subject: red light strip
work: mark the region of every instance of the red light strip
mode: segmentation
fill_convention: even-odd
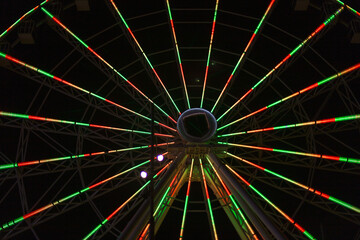
[[[185,222],[187,209],[188,202],[190,190],[192,175],[193,171],[193,167],[194,159],[192,159],[190,170],[189,176],[187,189],[185,203],[184,207],[182,220],[180,234],[179,240],[183,239],[183,235]]]
[[[166,1],[168,12],[168,13],[171,25],[173,36],[174,41],[177,55],[179,63],[179,66],[181,74],[183,85],[185,93],[186,101],[187,99],[187,104],[189,109],[191,108],[190,105],[187,88],[185,79],[180,54],[177,40],[174,26],[172,16],[170,7],[169,0]]]
[[[134,41],[137,45],[139,49],[143,55],[145,59],[151,68],[153,72],[157,78],[163,88],[167,94],[172,103],[180,115],[181,113],[173,99],[168,91],[165,86],[155,69],[152,65],[150,61],[143,50],[141,46],[135,37],[133,33],[120,12],[117,7],[113,0],[110,0],[111,3],[121,19],[128,31],[132,37]]]
[[[309,153],[292,151],[288,150],[279,149],[262,147],[248,145],[229,143],[221,142],[217,142],[220,144],[232,146],[247,148],[274,152],[285,153],[294,155],[298,155],[311,157],[331,160],[344,162],[351,163],[360,164],[360,159],[343,157],[337,156],[326,155]]]
[[[106,223],[116,214],[129,202],[146,187],[150,182],[150,180],[149,180],[141,187],[130,197],[123,203],[114,211],[98,225],[85,237],[84,236],[83,240],[89,239],[92,235],[96,233],[98,229],[99,229]],[[154,179],[155,178],[163,171],[168,167],[171,162],[168,163],[168,164],[161,169],[158,173],[154,175]]]
[[[212,164],[207,155],[206,157],[208,161],[208,162],[212,168],[220,182],[231,200],[234,206],[238,212],[240,216],[245,223],[251,234],[251,238],[253,238],[256,240],[258,240],[258,238],[250,225],[245,217],[245,216],[240,209],[240,208],[232,196],[232,195],[218,173],[215,168]]]
[[[132,83],[125,77],[121,74],[110,64],[91,48],[83,41],[70,30],[49,12],[44,8],[42,6],[41,10],[54,21],[71,35],[76,39],[85,47],[110,68],[115,73],[119,76],[129,84],[139,93],[152,104],[158,109],[172,121],[176,124],[176,121],[171,117],[160,107],[154,102],[145,94],[140,90]]]
[[[352,12],[359,16],[360,16],[360,12],[357,11],[348,5],[343,3],[343,2],[339,0],[335,0],[342,5],[347,7],[347,9],[348,9]]]
[[[129,151],[141,149],[146,149],[151,147],[151,145],[147,145],[149,146],[139,146],[135,147],[127,148],[112,150],[108,150],[106,151],[89,153],[77,155],[73,155],[61,157],[44,159],[40,160],[36,160],[23,162],[15,163],[0,165],[0,170],[4,169],[21,167],[40,164],[58,161],[88,157],[93,156],[109,154],[119,152]],[[154,147],[158,147],[168,145],[174,144],[174,142],[171,142],[167,143],[162,143],[154,145]]]
[[[209,66],[211,53],[213,41],[214,32],[215,30],[216,20],[218,8],[219,0],[216,0],[216,3],[215,8],[213,21],[211,33],[210,42],[208,52],[207,61],[206,65],[204,81],[202,93],[201,99],[200,108],[203,108],[203,103],[206,86],[208,73]]]
[[[5,58],[6,59],[25,67],[39,73],[55,80],[72,87],[101,100],[107,102],[124,110],[136,115],[149,121],[151,121],[151,118],[145,116],[132,110],[125,107],[110,100],[104,98],[96,94],[82,88],[73,84],[53,75],[33,66],[12,57],[4,53],[0,52],[0,56]],[[158,121],[154,121],[155,123],[168,129],[172,131],[177,132],[176,130],[164,124],[159,123]]]
[[[199,159],[200,163],[201,170],[203,183],[204,185],[207,201],[208,206],[211,220],[212,227],[214,235],[215,240],[218,240],[217,232],[216,229],[213,215],[212,210],[210,199],[207,186],[204,172],[203,167],[203,165],[201,159]]]
[[[313,37],[322,29],[336,17],[344,8],[345,7],[342,7],[339,9],[326,20],[312,33],[301,43],[289,54],[279,63],[270,71],[260,80],[244,95],[236,102],[225,112],[216,120],[218,121],[222,118],[238,104],[251,92],[259,85],[265,80],[276,70],[300,49]]]
[[[163,203],[167,195],[174,183],[179,173],[177,172],[173,178],[167,189],[164,194],[157,207],[153,214],[154,218],[160,209],[160,207]],[[145,236],[150,226],[149,222],[147,225],[138,239],[138,240],[142,240]],[[166,204],[165,202],[165,208],[166,206],[167,202]]]
[[[250,188],[253,190],[270,205],[276,210],[285,218],[292,224],[302,233],[310,239],[315,239],[313,236],[297,223],[290,217],[273,203],[260,192],[253,186],[242,177],[229,166],[227,165],[225,166],[236,176],[241,180]]]
[[[128,129],[127,129],[116,127],[112,127],[103,125],[99,125],[87,123],[71,121],[58,119],[44,117],[29,115],[14,113],[10,112],[0,111],[0,116],[6,116],[11,117],[28,119],[35,120],[60,123],[76,125],[81,126],[85,126],[104,129],[108,129],[112,130],[129,132],[133,133],[146,134],[150,136],[151,132]],[[155,136],[170,137],[175,137],[172,135],[162,134],[158,133],[154,133]]]
[[[257,129],[227,134],[219,135],[216,137],[227,137],[231,136],[247,134],[254,133],[270,131],[277,130],[286,129],[295,127],[306,126],[316,125],[330,123],[336,123],[334,122],[353,120],[360,119],[360,114],[356,114],[356,115],[345,116],[320,120],[313,121],[300,123],[291,124],[266,128]]]
[[[272,171],[264,168],[251,162],[240,157],[234,155],[230,153],[226,152],[226,154],[245,163],[255,167],[274,176],[291,183],[308,191],[322,197],[326,199],[334,202],[342,206],[357,212],[360,213],[360,208],[357,207],[338,199],[331,196],[325,193],[319,191],[303,184]]]
[[[35,11],[40,7],[49,1],[50,0],[46,0],[44,1],[35,7],[33,8],[22,16],[9,27],[0,35],[0,40],[3,37],[9,32],[18,24],[27,17]]]
[[[238,68],[249,48],[254,40],[256,36],[256,35],[262,26],[263,23],[265,19],[272,7],[275,1],[276,0],[272,0],[268,6],[262,18],[258,24],[247,45],[239,59],[234,69],[228,79],[218,98],[215,103],[211,111],[212,112],[214,111],[219,101],[224,93],[232,78]],[[239,101],[240,101],[254,89],[250,89]]]
[[[247,115],[236,120],[217,129],[218,131],[230,126],[236,123],[256,114],[274,106],[281,103],[286,101],[296,96],[308,91],[328,82],[341,76],[357,69],[360,68],[360,64],[357,64],[339,73],[333,75],[323,80],[309,86],[284,98],[279,100],[260,109]]]
[[[126,173],[142,166],[149,163],[151,161],[149,160],[146,161],[126,170],[110,177],[97,183],[90,186],[79,191],[77,191],[59,200],[53,202],[47,205],[36,210],[26,214],[18,218],[8,222],[0,226],[0,231],[20,222],[35,215],[48,209],[58,204],[68,200],[78,195],[98,186],[118,177]],[[168,165],[164,166],[167,167]]]

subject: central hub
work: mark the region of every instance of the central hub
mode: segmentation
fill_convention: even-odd
[[[187,110],[181,114],[177,122],[177,128],[180,135],[183,139],[189,142],[195,142],[199,143],[208,141],[215,133],[217,128],[217,122],[214,116],[208,111],[204,109],[200,108],[193,108]]]

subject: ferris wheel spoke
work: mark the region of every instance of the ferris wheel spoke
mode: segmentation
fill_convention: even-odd
[[[268,151],[283,153],[294,155],[297,155],[311,157],[330,160],[343,162],[356,164],[360,164],[360,159],[352,158],[337,156],[318,154],[302,152],[299,152],[281,149],[270,148],[255,146],[238,144],[221,142],[217,142],[220,144],[231,146],[254,149]]]
[[[151,148],[151,145],[143,145],[145,146],[140,146],[128,148],[124,148],[120,149],[103,151],[83,154],[66,156],[62,157],[53,158],[38,160],[15,163],[7,164],[0,165],[0,170],[11,168],[23,167],[26,166],[35,165],[39,164],[65,160],[82,158],[86,157],[102,155],[115,153],[120,152],[137,150]],[[153,145],[154,147],[158,147],[163,146],[174,144],[174,142],[169,142],[171,143],[162,143]]]
[[[257,110],[247,115],[236,120],[217,129],[218,131],[230,126],[249,117],[261,112],[276,105],[286,101],[294,97],[313,89],[319,86],[337,78],[343,75],[351,72],[360,68],[360,64],[357,64],[339,73],[333,75],[323,80],[311,85],[288,96],[275,102]]]
[[[179,49],[177,40],[175,30],[173,21],[170,7],[169,0],[166,1],[168,12],[169,18],[171,26],[173,36],[173,40],[174,40],[177,57],[178,62],[180,70],[181,76],[182,81],[185,93],[186,100],[188,108],[190,109],[190,103],[188,94],[187,87],[183,70],[182,62],[181,59]]]
[[[261,28],[263,23],[265,19],[268,15],[275,1],[276,0],[272,0],[266,10],[263,16],[257,26],[248,43],[240,57],[232,72],[227,81],[225,85],[215,103],[211,111],[212,112],[214,111],[217,105],[225,91],[235,73],[239,67],[244,57],[258,33]],[[248,92],[245,96],[249,93],[251,92]]]
[[[9,32],[18,24],[33,13],[34,12],[49,1],[50,0],[46,0],[44,1],[38,5],[27,12],[16,21],[0,35],[0,40],[3,37]]]
[[[360,12],[357,11],[348,5],[339,0],[334,0],[344,6],[352,12],[359,16],[360,16]]]
[[[205,73],[203,86],[202,93],[201,97],[200,108],[203,108],[203,104],[205,92],[206,86],[207,81],[208,73],[209,66],[211,53],[213,41],[213,39],[215,28],[216,21],[218,9],[219,0],[216,0],[215,10],[214,12],[214,16],[212,24],[212,28],[211,33],[210,42],[209,46],[207,59]]]
[[[136,130],[120,128],[118,127],[113,127],[88,123],[78,122],[65,120],[50,118],[31,115],[22,114],[9,112],[1,111],[0,112],[0,116],[5,116],[18,118],[22,118],[26,119],[43,121],[61,123],[75,125],[81,126],[90,127],[120,131],[142,134],[150,135],[151,133],[152,132]],[[155,136],[168,137],[175,137],[172,135],[158,133],[154,133]]]
[[[27,68],[31,70],[39,73],[50,78],[60,82],[76,89],[92,96],[96,98],[109,103],[122,109],[138,116],[151,122],[151,118],[145,116],[137,112],[125,107],[110,100],[100,96],[96,94],[64,80],[56,76],[46,72],[38,68],[14,58],[7,54],[0,52],[0,56],[8,60]],[[176,130],[164,124],[157,122],[159,121],[154,121],[155,123],[159,125],[167,128],[172,131],[176,132]]]
[[[215,240],[219,239],[218,238],[215,223],[213,214],[210,200],[209,193],[207,187],[205,176],[203,168],[203,166],[201,158],[199,158],[201,171],[201,176],[203,184],[205,191],[207,204],[210,216],[211,224],[212,224],[212,228]]]
[[[278,126],[266,128],[262,128],[258,129],[245,131],[220,135],[217,136],[218,138],[239,135],[254,133],[269,131],[286,129],[291,128],[305,126],[310,126],[329,123],[334,123],[344,121],[355,120],[360,119],[360,113],[355,115],[344,116],[332,118],[319,120],[307,122],[298,123],[285,125]]]
[[[234,155],[230,153],[226,152],[226,154],[243,162],[254,167],[279,178],[286,181],[291,183],[308,191],[322,197],[342,206],[347,208],[358,213],[360,213],[360,208],[329,195],[312,188],[282,175],[265,168],[246,160],[240,157]]]
[[[192,159],[191,164],[189,176],[187,189],[185,201],[183,213],[181,225],[180,232],[179,240],[182,239],[183,239],[183,235],[185,223],[186,216],[188,203],[190,191],[191,183],[192,176],[193,170],[194,159]]]
[[[258,86],[264,81],[275,71],[284,63],[289,59],[298,51],[311,39],[318,34],[321,30],[338,16],[340,12],[345,8],[343,7],[339,9],[326,20],[313,32],[301,43],[290,53],[272,69],[261,79],[247,92],[238,100],[217,119],[218,122],[222,118],[238,104],[247,96]]]
[[[68,200],[91,189],[103,184],[126,173],[142,166],[150,162],[150,160],[144,162],[126,170],[115,175],[90,186],[86,188],[82,189],[63,198],[59,200],[53,202],[47,205],[29,213],[22,216],[6,223],[1,226],[0,227],[0,231],[5,229],[26,219],[31,217],[52,207],[58,204]]]
[[[289,216],[279,208],[272,202],[259,191],[247,181],[231,168],[230,166],[226,165],[227,168],[244,183],[256,193],[264,200],[270,205],[277,211],[292,224],[307,237],[310,239],[315,239],[311,234],[302,227]]]
[[[128,25],[117,7],[113,0],[109,0],[117,13],[121,19],[126,28],[136,44],[146,60],[146,61],[149,65],[151,69],[160,83],[163,88],[174,106],[180,116],[181,113],[179,109],[168,91],[163,82],[159,76],[157,72],[153,66],[139,43]]]
[[[176,179],[177,179],[179,173],[176,173],[171,182],[167,188],[155,210],[153,214],[154,219],[158,214],[161,216],[168,205],[168,203],[166,202],[164,203],[165,200],[174,184]],[[143,240],[148,232],[150,225],[150,223],[148,223],[140,235],[139,239],[137,240]],[[163,206],[164,208],[162,209],[161,207]]]
[[[119,72],[96,52],[82,40],[77,36],[68,28],[43,7],[41,7],[41,10],[55,22],[65,30],[78,41],[87,49],[91,52],[99,59],[117,74],[122,79],[129,84],[147,100],[152,104],[159,110],[167,117],[176,124],[176,121],[152,100],[125,77]]]
[[[209,159],[207,155],[206,158],[212,169],[215,173],[220,182],[228,195],[236,210],[239,214],[242,220],[246,225],[250,232],[250,234],[248,233],[250,237],[250,239],[253,239],[258,240],[258,238],[256,234],[242,212],[239,206],[230,192],[228,188],[223,181],[213,165]]]
[[[130,197],[123,203],[114,211],[98,225],[87,235],[83,239],[83,240],[87,240],[88,239],[94,234],[115,215],[129,202],[138,194],[148,185],[150,184],[151,180],[149,180],[141,187]],[[172,161],[167,164],[158,172],[153,176],[153,179],[157,178],[172,162]]]

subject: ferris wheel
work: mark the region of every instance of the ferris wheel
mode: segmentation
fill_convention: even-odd
[[[360,239],[360,14],[358,5],[337,0],[287,1],[274,0],[245,3],[241,1],[129,1],[47,0],[42,2],[0,3],[0,147],[0,239],[306,239]]]

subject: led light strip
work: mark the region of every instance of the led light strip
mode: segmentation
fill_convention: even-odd
[[[0,56],[15,63],[25,67],[31,70],[39,73],[50,78],[60,82],[76,89],[97,98],[101,100],[109,103],[124,110],[136,115],[149,121],[151,121],[151,118],[145,116],[132,110],[125,107],[110,100],[104,98],[94,93],[84,89],[78,86],[64,80],[58,77],[53,75],[33,66],[19,60],[10,56],[10,55],[0,52]],[[172,131],[176,132],[176,130],[168,126],[157,121],[153,122],[168,129]]]
[[[41,10],[55,22],[65,30],[78,41],[86,48],[91,52],[99,59],[104,63],[126,82],[129,84],[139,93],[152,104],[158,109],[166,116],[172,121],[176,124],[176,121],[171,117],[160,107],[147,96],[132,83],[120,73],[97,53],[91,48],[83,41],[71,31],[63,24],[49,12],[45,9],[46,8],[41,7]]]
[[[240,175],[227,165],[226,166],[230,171],[234,173],[235,177],[236,176],[240,179],[250,188],[255,192],[277,211],[292,224],[299,230],[307,237],[310,239],[315,239],[312,235],[297,223],[284,212],[273,203],[267,198],[259,191],[253,186],[243,178]]]
[[[225,190],[232,202],[237,211],[242,219],[245,223],[251,234],[251,239],[259,240],[255,233],[254,231],[245,217],[237,203],[228,189],[228,188],[223,181],[213,165],[212,164],[207,155],[206,157],[208,161],[208,162],[212,168],[219,180]]]
[[[278,104],[286,101],[296,96],[308,91],[328,82],[341,76],[357,69],[360,68],[360,64],[357,64],[339,73],[333,75],[323,80],[311,85],[284,98],[277,101],[247,115],[236,120],[217,129],[218,131],[230,126],[249,117],[261,112]]]
[[[178,175],[178,173],[177,172],[169,185],[167,189],[163,195],[156,209],[153,214],[153,217],[155,217],[160,209],[163,203],[166,198],[166,197],[174,183]],[[148,223],[146,227],[144,229],[138,240],[143,240],[150,226],[150,223]],[[165,203],[165,207],[166,209],[166,205]]]
[[[350,5],[345,4],[341,1],[340,0],[336,0],[337,2],[344,6],[345,6],[354,13],[359,16],[360,16],[360,13],[354,9],[349,6]]]
[[[305,156],[331,160],[344,162],[351,163],[360,164],[360,159],[343,157],[338,156],[326,155],[309,153],[292,151],[288,150],[279,149],[262,147],[248,145],[236,144],[232,143],[218,142],[218,144],[222,144],[224,145],[240,147],[254,149],[268,151],[283,153],[287,153],[288,154]]]
[[[23,162],[6,164],[0,165],[0,170],[11,168],[14,168],[27,166],[58,161],[66,160],[70,159],[74,159],[93,156],[108,154],[119,152],[130,151],[134,150],[150,148],[152,146],[150,145],[146,145],[144,146],[140,146],[128,148],[98,152],[89,153],[77,155],[73,155],[61,157],[38,160],[28,161]],[[154,145],[154,147],[158,147],[163,146],[174,144],[176,142],[171,142],[167,143],[163,143]]]
[[[181,113],[179,109],[168,91],[165,86],[161,79],[157,73],[155,69],[152,65],[150,61],[143,50],[130,28],[127,24],[125,20],[115,4],[113,0],[110,0],[111,3],[121,19],[125,26],[128,31],[137,45],[139,49],[143,55],[155,75],[160,83],[167,94],[172,103],[180,115]]]
[[[247,164],[255,167],[263,171],[273,175],[279,178],[298,186],[310,192],[329,200],[334,202],[342,206],[354,211],[358,213],[360,213],[360,208],[357,207],[345,202],[341,200],[324,193],[312,188],[295,181],[280,174],[279,174],[267,169],[253,163],[230,153],[226,152],[226,154],[243,162]]]
[[[185,222],[186,215],[188,202],[190,190],[192,176],[193,168],[194,159],[192,159],[190,170],[187,189],[186,195],[184,208],[183,213],[181,227],[180,233],[179,240],[183,239],[183,234]]]
[[[79,122],[64,120],[36,116],[23,114],[15,113],[10,112],[0,111],[0,116],[6,116],[11,117],[28,119],[33,120],[37,120],[51,122],[61,123],[75,125],[81,126],[85,126],[97,128],[114,130],[118,131],[122,131],[134,133],[145,134],[150,135],[151,133],[152,132],[143,131],[113,127],[93,124],[87,123]],[[170,137],[175,137],[172,135],[162,134],[158,133],[154,133],[155,136]]]
[[[74,193],[67,196],[59,200],[53,202],[43,207],[29,213],[13,220],[8,222],[0,227],[0,231],[20,222],[35,215],[48,209],[56,205],[74,197],[89,190],[94,188],[107,182],[122,175],[126,173],[142,166],[149,163],[151,161],[149,160],[148,160],[144,162],[124,171],[115,175],[90,186]]]
[[[248,95],[259,85],[265,80],[276,70],[292,56],[300,49],[312,38],[318,33],[327,25],[333,20],[334,20],[337,15],[345,8],[343,7],[339,9],[326,20],[312,33],[301,43],[289,54],[279,63],[271,70],[259,81],[246,93],[236,102],[225,112],[216,120],[218,121],[222,118],[239,103]]]
[[[292,124],[285,125],[272,127],[259,129],[245,131],[220,135],[216,136],[219,137],[227,137],[231,136],[247,134],[261,132],[277,130],[303,126],[319,125],[320,124],[333,123],[337,122],[353,120],[360,119],[360,114],[356,114],[356,115],[345,116],[320,120],[313,121],[300,123]]]
[[[209,66],[211,53],[213,40],[214,33],[215,29],[217,13],[218,9],[219,0],[216,0],[216,2],[212,27],[210,41],[208,52],[207,61],[205,72],[203,87],[201,99],[200,108],[203,108],[203,103],[206,86],[208,73]]]
[[[168,13],[171,25],[173,36],[173,37],[175,44],[176,51],[179,63],[179,66],[181,74],[183,85],[185,93],[187,104],[189,109],[191,108],[190,105],[188,94],[187,87],[184,75],[181,58],[180,55],[178,44],[177,40],[174,26],[172,16],[170,7],[169,0],[166,1],[168,12]]]
[[[216,233],[216,228],[213,215],[210,199],[207,187],[205,176],[203,168],[202,160],[200,159],[199,158],[201,170],[203,183],[204,185],[207,201],[208,206],[211,220],[212,226],[213,231],[215,240],[218,240],[217,231]]]
[[[0,40],[3,37],[9,32],[19,23],[32,13],[40,7],[49,1],[50,0],[46,0],[44,1],[26,13],[16,21],[7,29],[0,35]]]
[[[87,240],[88,239],[95,233],[105,224],[117,213],[129,202],[139,193],[149,184],[150,184],[151,180],[149,180],[141,187],[129,198],[122,204],[113,212],[98,225],[85,237],[84,236],[83,240]],[[154,179],[160,175],[160,173],[164,171],[172,162],[173,161],[171,161],[161,169],[158,173],[153,176],[153,180]]]
[[[267,9],[262,18],[258,24],[247,45],[245,49],[239,59],[234,69],[228,79],[218,98],[215,103],[211,111],[212,112],[214,111],[218,103],[226,89],[230,82],[233,76],[237,70],[243,58],[247,52],[252,43],[253,42],[256,35],[260,29],[265,19],[272,7],[275,1],[276,0],[272,0],[269,5]]]

